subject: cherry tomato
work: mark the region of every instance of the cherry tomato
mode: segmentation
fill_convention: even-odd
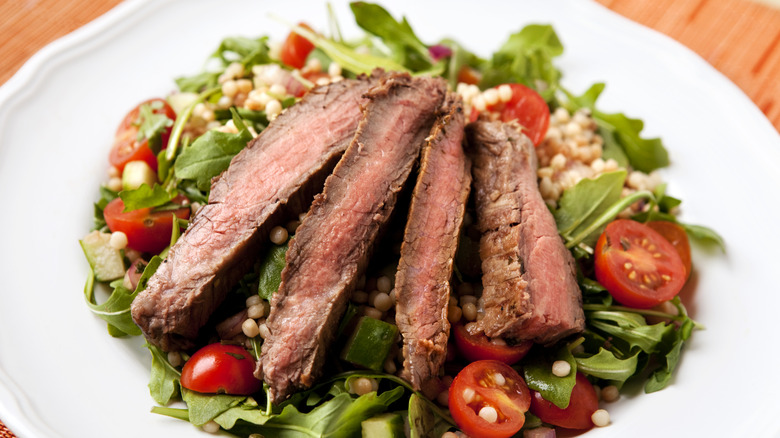
[[[151,149],[148,138],[138,138],[139,128],[143,122],[140,118],[140,108],[144,105],[154,105],[153,114],[163,114],[171,120],[175,120],[176,114],[170,105],[163,99],[155,98],[143,102],[130,111],[120,124],[116,132],[113,146],[109,155],[109,162],[121,172],[129,161],[144,160],[153,170],[157,171],[158,164],[155,152]],[[166,148],[172,125],[164,129],[160,136],[160,144],[162,149]]]
[[[501,102],[494,105],[487,105],[486,112],[497,114],[502,121],[506,122],[516,120],[523,128],[524,133],[530,138],[534,145],[539,145],[544,138],[549,125],[550,113],[546,102],[536,91],[521,84],[508,84],[512,91],[512,97],[507,103]],[[471,121],[475,121],[479,116],[479,112],[473,109],[471,116]]]
[[[480,82],[481,78],[481,73],[467,65],[463,65],[459,71],[458,70],[457,81],[460,83],[464,83],[472,85],[476,85]]]
[[[454,324],[453,329],[454,339],[458,350],[463,357],[471,362],[482,360],[497,360],[505,363],[511,365],[517,362],[525,356],[533,345],[532,341],[525,341],[513,346],[507,345],[499,345],[491,342],[489,338],[483,334],[475,335],[470,334],[462,324]]]
[[[530,410],[533,414],[539,417],[543,422],[564,428],[581,430],[593,428],[592,415],[598,408],[598,398],[592,385],[583,374],[577,372],[575,385],[573,388],[569,404],[565,409],[561,409],[551,402],[547,401],[538,392],[531,390],[532,396]]]
[[[679,293],[686,279],[685,267],[675,247],[661,235],[648,226],[628,219],[620,219],[610,223],[598,240],[595,251],[595,277],[610,293],[618,301],[627,306],[638,308],[649,308],[671,299]]]
[[[511,437],[521,429],[525,420],[525,413],[529,408],[531,402],[529,390],[521,376],[507,364],[493,360],[482,360],[470,364],[460,371],[450,386],[448,402],[450,411],[454,420],[460,429],[472,438],[496,438]],[[491,422],[483,418],[488,412],[497,414],[496,420]]]
[[[187,205],[175,210],[153,212],[151,208],[143,208],[123,213],[125,207],[121,198],[116,198],[107,205],[103,212],[108,228],[113,232],[120,231],[125,233],[128,239],[128,248],[139,251],[157,254],[167,247],[170,243],[173,224],[172,213],[181,219],[189,219],[190,209]],[[181,203],[186,199],[180,196],[173,200],[177,203]]]
[[[304,67],[308,56],[314,48],[313,44],[305,38],[294,32],[291,32],[287,37],[281,48],[280,55],[280,60],[285,64],[291,67],[299,69]],[[313,32],[312,28],[305,23],[299,23],[299,26]]]
[[[679,254],[685,268],[685,277],[689,278],[692,268],[692,264],[690,244],[687,234],[681,226],[675,223],[667,221],[651,221],[646,224],[660,234],[673,245]]]
[[[180,380],[182,387],[201,393],[223,393],[233,395],[250,395],[262,389],[262,382],[253,375],[256,364],[255,360],[243,347],[236,345],[225,345],[216,343],[207,345],[196,352],[183,366]]]

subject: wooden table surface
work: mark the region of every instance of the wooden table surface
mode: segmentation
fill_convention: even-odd
[[[767,116],[780,132],[780,10],[749,0],[596,0],[604,5],[631,19],[668,35],[696,52],[740,87]],[[78,28],[114,7],[120,0],[1,0],[0,5],[0,77],[0,84],[5,83],[27,59],[46,44]],[[0,422],[0,438],[9,438],[15,436]]]

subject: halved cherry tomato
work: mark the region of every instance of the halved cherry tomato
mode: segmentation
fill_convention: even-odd
[[[598,240],[595,251],[595,277],[610,293],[618,301],[627,306],[638,308],[649,308],[671,299],[679,293],[686,279],[685,267],[675,247],[660,234],[648,226],[628,219],[620,219],[610,223]]]
[[[512,91],[512,97],[507,103],[501,102],[494,105],[488,105],[485,111],[499,114],[500,119],[505,122],[515,120],[523,127],[523,131],[531,140],[536,145],[540,144],[546,134],[549,125],[550,113],[546,102],[536,91],[521,84],[508,84]],[[479,116],[479,112],[474,108],[470,117],[471,121],[475,121]]]
[[[243,347],[236,345],[225,345],[217,343],[207,345],[196,352],[183,366],[181,376],[181,385],[185,388],[202,393],[223,393],[233,395],[250,395],[262,389],[262,382],[253,375],[256,364],[255,360]]]
[[[531,390],[532,396],[530,410],[533,414],[539,417],[543,422],[564,428],[581,430],[593,428],[592,415],[598,408],[598,398],[592,385],[583,374],[577,372],[575,385],[573,388],[569,404],[565,409],[561,409],[551,402],[544,399],[539,392]]]
[[[287,37],[281,48],[280,55],[280,60],[285,64],[291,67],[300,69],[304,67],[308,56],[314,48],[314,45],[305,38],[294,32],[291,32]],[[312,28],[305,23],[299,23],[299,26],[313,32]]]
[[[154,98],[141,103],[130,111],[120,124],[115,134],[114,143],[109,155],[109,162],[121,172],[129,161],[143,160],[156,172],[158,165],[156,156],[149,144],[149,139],[145,137],[139,138],[139,128],[143,122],[140,118],[140,108],[144,105],[152,105],[154,114],[163,114],[172,121],[176,119],[176,113],[164,99]],[[159,134],[159,143],[161,150],[166,147],[173,126],[167,126]]]
[[[108,228],[113,232],[120,231],[125,233],[128,239],[128,247],[138,251],[157,254],[167,247],[170,243],[173,224],[172,213],[181,219],[188,219],[190,214],[190,208],[186,206],[173,210],[153,212],[151,208],[143,208],[123,213],[125,207],[121,198],[117,198],[108,203],[103,212]],[[180,196],[173,200],[177,203],[182,203],[186,198]]]
[[[517,362],[525,356],[533,345],[533,342],[527,341],[514,345],[499,345],[491,342],[489,338],[483,334],[475,335],[470,334],[462,324],[454,324],[453,329],[454,339],[459,353],[466,359],[472,362],[480,360],[497,360],[505,363],[511,365]]]
[[[686,278],[689,278],[692,268],[692,264],[690,244],[687,234],[681,226],[675,223],[667,221],[649,221],[646,225],[655,230],[673,245],[679,254],[685,268]]]
[[[496,438],[511,437],[521,429],[525,420],[525,414],[531,403],[530,392],[525,382],[517,372],[505,363],[493,360],[482,360],[470,364],[458,373],[449,389],[448,404],[453,418],[460,429],[472,438]],[[483,414],[494,411],[497,415],[496,421],[491,422],[479,415],[484,408]]]

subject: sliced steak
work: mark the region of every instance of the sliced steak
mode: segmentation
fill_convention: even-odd
[[[390,74],[368,94],[370,100],[355,137],[331,176],[326,181],[324,191],[315,198],[311,208],[290,244],[279,290],[272,298],[270,314],[266,322],[270,335],[265,339],[256,376],[263,377],[270,387],[270,394],[274,403],[281,402],[296,390],[310,387],[318,376],[355,283],[364,270],[374,242],[395,206],[397,196],[411,171],[445,94],[445,84],[442,79],[414,78],[404,74]]]
[[[484,288],[482,298],[484,317],[476,326],[491,338],[499,336],[548,344],[585,328],[581,294],[577,283],[573,258],[560,237],[553,217],[539,193],[536,174],[537,164],[533,143],[520,132],[519,124],[496,122],[478,121],[466,126],[469,153],[474,163],[475,194],[477,213],[477,225],[482,235],[480,242]]]
[[[418,390],[426,390],[436,380],[446,355],[450,326],[447,318],[451,276],[460,231],[471,182],[471,163],[463,151],[464,121],[462,102],[454,95],[449,95],[445,107],[423,149],[419,173],[413,193],[395,283],[396,303],[396,322],[402,334],[404,361],[402,375]]]
[[[363,77],[357,80],[346,80],[312,90],[302,101],[286,110],[243,150],[233,158],[228,169],[213,181],[208,204],[198,211],[187,230],[170,250],[165,261],[151,278],[146,289],[137,296],[132,305],[132,315],[149,342],[167,351],[191,348],[199,331],[232,287],[251,269],[268,237],[269,230],[284,219],[282,210],[303,212],[324,182],[353,137],[362,116],[361,105],[365,103],[363,96],[377,81],[376,77]]]

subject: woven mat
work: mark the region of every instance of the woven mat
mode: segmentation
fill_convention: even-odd
[[[5,425],[1,422],[0,423],[0,438],[16,438],[16,436],[7,429]]]

